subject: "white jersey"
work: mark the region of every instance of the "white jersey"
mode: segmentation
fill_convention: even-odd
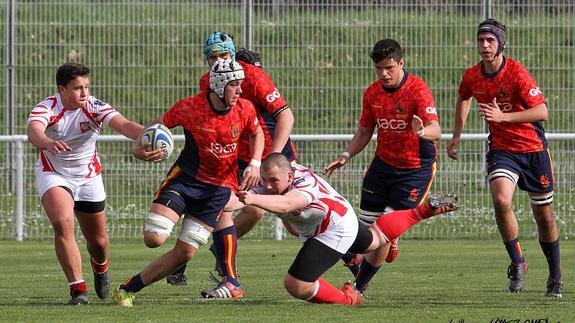
[[[302,194],[307,200],[308,204],[302,209],[285,214],[277,215],[278,217],[291,223],[300,233],[300,238],[303,242],[308,239],[319,235],[333,228],[343,225],[347,226],[350,232],[353,236],[352,243],[357,233],[357,218],[353,209],[349,202],[343,197],[323,179],[305,167],[297,164],[292,165],[294,172],[294,180],[289,191],[296,191]]]
[[[92,178],[101,173],[101,166],[96,147],[96,140],[102,126],[108,124],[110,120],[120,114],[112,106],[92,96],[89,97],[86,107],[70,110],[64,109],[59,93],[45,99],[34,107],[29,116],[28,123],[35,122],[40,122],[46,126],[45,134],[51,139],[64,141],[72,150],[54,154],[46,150],[40,150],[36,168],[36,173],[47,172],[55,172],[65,177],[80,178]]]

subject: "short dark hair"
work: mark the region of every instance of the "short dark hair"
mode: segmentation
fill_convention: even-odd
[[[287,157],[280,153],[275,152],[269,154],[263,159],[261,168],[266,171],[270,169],[274,166],[276,166],[280,169],[287,169],[291,170],[291,164]]]
[[[57,86],[65,86],[71,81],[80,76],[88,76],[90,73],[90,69],[83,64],[75,63],[68,62],[60,66],[57,71],[55,77]]]
[[[402,49],[398,42],[392,39],[384,39],[377,42],[374,46],[370,56],[375,64],[380,61],[385,59],[389,59],[393,58],[398,62],[403,58]]]

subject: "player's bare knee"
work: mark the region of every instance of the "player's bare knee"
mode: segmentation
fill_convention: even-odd
[[[74,231],[75,223],[73,218],[64,217],[51,221],[51,222],[53,229],[55,235],[60,236],[72,236],[74,235]]]
[[[155,248],[164,244],[164,243],[169,237],[175,224],[172,220],[160,214],[154,212],[150,212],[146,220],[144,230],[144,242],[147,247],[151,248]]]
[[[290,275],[286,275],[284,279],[284,286],[288,293],[293,296],[293,297],[300,298],[300,296],[297,279],[296,279]]]
[[[94,245],[96,247],[103,250],[107,248],[109,244],[109,237],[107,233],[105,231],[104,233],[95,235],[89,239],[91,240],[91,241]]]

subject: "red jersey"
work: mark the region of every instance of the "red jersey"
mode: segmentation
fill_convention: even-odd
[[[185,145],[176,162],[180,169],[200,181],[237,190],[238,180],[238,166],[237,159],[239,138],[242,133],[250,134],[257,131],[259,123],[253,106],[250,101],[239,99],[231,109],[222,112],[214,110],[208,100],[208,92],[202,92],[193,97],[183,99],[177,102],[167,111],[163,115],[163,123],[170,128],[182,126],[184,130],[185,140]]]
[[[272,80],[263,69],[254,65],[240,61],[238,61],[244,69],[245,77],[241,85],[242,91],[241,98],[251,101],[256,108],[256,113],[263,131],[265,139],[264,149],[262,158],[265,158],[269,152],[273,139],[276,126],[276,121],[275,116],[288,107],[286,100],[281,95]],[[246,135],[242,135],[239,146],[239,159],[249,163],[251,157],[251,153],[249,147],[249,137]],[[289,138],[282,152],[290,161],[297,159],[297,154]],[[209,89],[209,71],[201,77],[199,85],[201,90],[204,91]]]
[[[428,87],[422,79],[406,72],[398,88],[390,89],[384,88],[380,80],[374,82],[366,90],[363,96],[363,108],[359,122],[360,126],[373,129],[377,127],[377,139],[376,156],[386,163],[396,168],[413,169],[431,165],[436,159],[436,148],[434,143],[420,138],[413,132],[411,124],[415,114],[422,119],[424,125],[433,120],[439,121],[433,96]]]
[[[466,101],[473,96],[479,103],[491,103],[495,97],[500,108],[505,113],[523,111],[537,106],[546,102],[545,98],[534,80],[525,68],[516,61],[505,57],[501,68],[494,74],[487,74],[483,71],[481,62],[465,71],[459,89],[459,96]],[[501,123],[489,122],[489,144],[491,150],[499,150],[517,153],[522,153],[544,151],[547,147],[547,143],[541,122],[529,123]]]

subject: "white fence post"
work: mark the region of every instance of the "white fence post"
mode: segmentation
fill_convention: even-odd
[[[24,148],[23,141],[17,141],[16,144],[16,241],[23,241],[24,237]]]

